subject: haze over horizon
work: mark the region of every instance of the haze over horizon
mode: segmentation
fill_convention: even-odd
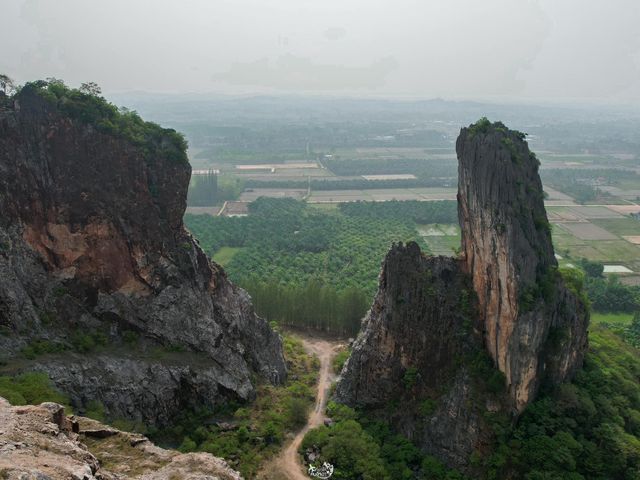
[[[94,80],[107,92],[136,91],[178,93],[262,94],[320,94],[377,97],[436,98],[505,101],[640,104],[640,4],[634,0],[595,2],[539,0],[456,0],[444,2],[410,0],[366,2],[361,0],[312,2],[308,0],[210,2],[199,0],[180,2],[143,0],[132,2],[117,0],[101,4],[70,0],[55,2],[43,0],[5,0],[3,7],[4,20],[0,40],[7,46],[0,61],[0,70],[19,82],[48,77],[62,78],[71,85]]]

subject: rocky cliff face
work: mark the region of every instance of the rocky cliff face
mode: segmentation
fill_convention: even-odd
[[[38,406],[27,406],[11,407],[7,401],[0,396],[0,477],[8,480],[33,479],[114,480],[169,480],[173,479],[206,480],[241,480],[241,475],[229,467],[224,460],[205,453],[181,454],[175,451],[158,448],[143,436],[119,431],[86,418],[66,417],[63,406],[53,403],[44,403]]]
[[[568,379],[580,367],[587,344],[588,313],[584,304],[565,285],[557,270],[536,159],[530,152],[522,134],[508,130],[502,125],[482,121],[461,132],[457,145],[459,168],[459,219],[462,231],[462,253],[457,259],[424,256],[415,244],[393,247],[386,257],[380,277],[379,291],[343,371],[336,392],[337,399],[347,404],[363,406],[384,415],[403,433],[426,450],[456,467],[467,468],[471,453],[485,450],[490,446],[491,430],[486,414],[503,412],[514,417],[533,399],[542,383],[556,384]]]
[[[287,376],[279,337],[253,310],[247,294],[229,282],[223,270],[208,259],[182,224],[191,169],[182,150],[172,142],[171,133],[155,127],[146,145],[113,133],[65,110],[33,88],[26,88],[15,98],[0,106],[0,325],[0,350],[13,357],[36,341],[48,346],[45,351],[71,349],[74,342],[91,351],[91,342],[106,343],[98,354],[71,355],[65,352],[34,360],[28,367],[47,371],[58,386],[72,395],[72,401],[80,407],[90,400],[103,401],[109,414],[142,419],[151,423],[163,423],[175,410],[200,402],[211,406],[227,398],[249,399],[253,396],[252,375],[257,374],[275,383]]]
[[[505,375],[514,408],[519,412],[530,402],[545,379],[557,384],[570,377],[581,364],[587,341],[588,314],[584,305],[565,286],[558,273],[551,238],[551,231],[544,207],[542,186],[538,173],[539,162],[519,132],[510,131],[501,125],[489,125],[485,123],[461,130],[456,146],[459,163],[459,180],[458,197],[459,219],[462,229],[462,246],[464,271],[471,275],[479,303],[479,317],[485,346],[497,366]]]

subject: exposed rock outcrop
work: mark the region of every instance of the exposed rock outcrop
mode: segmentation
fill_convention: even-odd
[[[254,393],[252,377],[256,374],[273,382],[284,381],[286,370],[279,336],[254,312],[248,295],[229,281],[221,267],[211,263],[182,224],[190,173],[183,146],[175,142],[174,132],[153,126],[144,141],[134,141],[110,127],[83,118],[85,111],[75,115],[30,85],[0,108],[0,318],[0,350],[13,357],[36,340],[68,349],[74,341],[90,345],[96,339],[107,344],[97,357],[89,352],[81,356],[59,355],[52,362],[39,359],[30,367],[48,371],[58,387],[70,394],[73,404],[81,408],[88,400],[102,400],[109,414],[137,418],[162,425],[174,412],[201,400],[210,407],[227,398],[250,399]],[[178,359],[183,351],[191,355],[188,362]],[[85,106],[92,115],[95,104]]]
[[[54,480],[61,479],[84,480],[171,480],[175,479],[204,480],[242,480],[240,474],[229,467],[225,461],[210,454],[202,453],[181,454],[175,451],[162,449],[154,445],[145,437],[116,430],[86,418],[66,417],[63,406],[53,403],[44,403],[38,406],[23,406],[13,407],[4,399],[0,397],[0,477],[8,480],[31,479]]]
[[[498,369],[505,374],[513,407],[519,412],[533,399],[541,383],[547,380],[554,384],[565,381],[580,367],[587,344],[588,313],[584,304],[564,284],[558,273],[551,237],[551,230],[544,206],[542,184],[538,173],[539,161],[529,149],[522,133],[507,130],[502,124],[487,125],[488,121],[462,130],[456,145],[459,162],[459,180],[458,197],[459,219],[462,229],[462,248],[465,272],[471,275],[479,304],[479,316],[484,342]]]
[[[462,254],[457,258],[423,256],[416,244],[393,246],[383,264],[378,292],[343,370],[335,395],[340,402],[366,407],[386,416],[406,436],[453,467],[467,468],[471,453],[489,448],[492,430],[486,421],[488,413],[502,413],[515,418],[532,399],[545,381],[553,385],[569,379],[581,365],[587,345],[588,310],[576,293],[567,288],[557,270],[535,155],[531,154],[522,134],[484,120],[462,130],[457,143],[459,166],[459,219],[462,232]],[[388,408],[396,403],[402,408]]]

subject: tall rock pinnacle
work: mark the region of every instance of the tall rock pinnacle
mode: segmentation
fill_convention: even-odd
[[[522,133],[506,129],[504,125],[483,119],[476,124],[462,130],[456,144],[459,167],[458,206],[462,237],[463,267],[472,278],[479,305],[479,322],[486,348],[500,370],[504,373],[515,408],[519,411],[531,400],[544,375],[549,375],[554,382],[562,381],[580,365],[586,342],[586,323],[588,319],[583,306],[565,287],[558,273],[551,237],[551,231],[544,206],[542,185],[538,173],[539,161],[529,149]],[[552,352],[544,345],[551,333],[564,337],[563,347]]]
[[[532,401],[542,384],[554,385],[569,379],[581,365],[587,344],[588,309],[574,285],[568,288],[558,270],[543,201],[543,193],[536,156],[530,152],[523,133],[509,130],[503,125],[484,119],[461,131],[457,144],[459,167],[458,203],[462,240],[461,256],[454,258],[424,256],[416,244],[393,245],[384,262],[378,292],[342,373],[335,393],[338,401],[375,410],[414,442],[452,466],[466,469],[472,452],[489,448],[492,429],[486,421],[487,412],[503,412],[514,418]],[[390,411],[389,406],[396,404],[403,408]],[[425,400],[431,408],[424,410]]]

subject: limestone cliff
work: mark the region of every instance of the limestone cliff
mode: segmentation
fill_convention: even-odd
[[[154,445],[142,435],[123,432],[106,426],[88,418],[66,416],[63,406],[53,403],[44,403],[38,406],[10,406],[6,400],[0,397],[0,477],[7,480],[32,479],[116,480],[170,480],[174,479],[189,480],[242,480],[241,475],[229,467],[225,461],[206,453],[195,453],[181,454],[176,451],[162,449]]]
[[[250,399],[254,393],[252,378],[255,374],[275,383],[284,380],[286,372],[279,336],[254,312],[248,295],[229,281],[221,267],[211,263],[182,224],[190,171],[183,145],[174,132],[143,122],[133,114],[120,114],[104,101],[71,90],[55,96],[58,90],[28,83],[16,97],[0,101],[0,342],[5,360],[17,357],[34,344],[49,353],[21,366],[47,371],[59,388],[71,395],[72,402],[81,409],[90,400],[103,401],[109,415],[135,418],[150,423],[165,423],[177,410],[201,404],[212,406],[227,398]],[[71,354],[75,344],[79,344],[82,354]],[[92,343],[106,344],[94,353]]]
[[[385,415],[405,435],[452,466],[467,468],[471,453],[488,449],[492,432],[486,414],[503,413],[514,418],[535,396],[542,383],[556,384],[566,380],[580,367],[587,344],[588,311],[578,295],[567,288],[557,270],[535,155],[531,154],[522,134],[484,120],[462,130],[457,143],[459,167],[459,219],[462,232],[462,250],[459,258],[425,257],[416,244],[393,246],[384,262],[378,292],[342,373],[336,392],[338,401],[368,408]]]
[[[505,374],[510,396],[517,411],[521,411],[534,397],[543,379],[558,383],[570,377],[581,364],[587,341],[588,314],[584,305],[565,286],[558,273],[551,238],[551,231],[544,207],[542,186],[538,171],[539,161],[529,149],[521,133],[508,130],[500,124],[488,125],[487,121],[462,130],[456,145],[459,162],[459,180],[458,197],[459,219],[462,229],[462,248],[465,272],[471,275],[479,303],[479,316],[484,342],[497,367]],[[548,342],[551,334],[556,345],[552,349]]]

